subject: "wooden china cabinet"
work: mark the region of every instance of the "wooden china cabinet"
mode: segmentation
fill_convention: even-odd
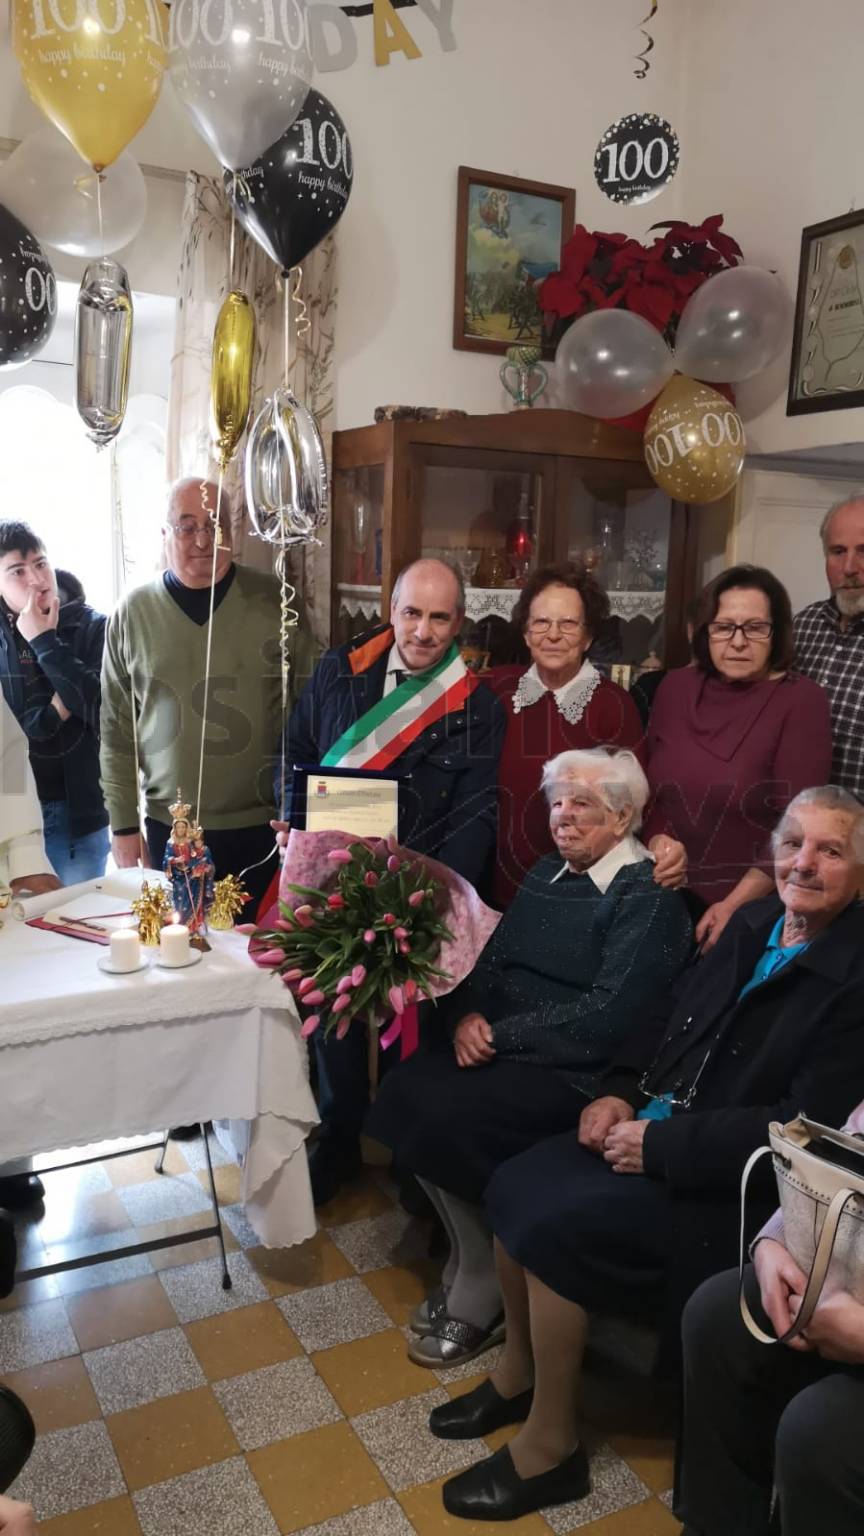
[[[611,617],[591,654],[601,665],[630,667],[632,676],[643,664],[682,665],[688,657],[684,605],[699,587],[698,509],[671,501],[652,481],[642,456],[640,435],[565,410],[537,410],[419,422],[400,420],[335,433],[333,438],[332,643],[342,643],[387,615],[394,578],[406,563],[424,554],[444,557],[461,568],[467,587],[466,625],[461,638],[467,659],[478,665],[521,659],[520,643],[508,623],[521,581],[536,566],[575,558],[585,561],[610,593]]]

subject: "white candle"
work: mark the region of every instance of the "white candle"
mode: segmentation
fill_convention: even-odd
[[[110,938],[110,957],[113,968],[118,971],[127,972],[136,970],[140,964],[140,947],[138,931],[133,927],[123,927],[111,933]]]
[[[172,967],[183,966],[189,962],[190,956],[189,928],[179,922],[179,914],[175,912],[171,923],[162,928],[160,938],[160,961],[162,965]]]

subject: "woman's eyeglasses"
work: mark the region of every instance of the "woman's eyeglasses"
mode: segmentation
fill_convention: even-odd
[[[526,627],[529,634],[536,639],[549,633],[553,626],[557,627],[561,634],[567,638],[574,638],[584,626],[584,621],[580,619],[568,619],[558,620],[542,617],[530,619]]]
[[[766,621],[746,621],[742,623],[716,620],[711,622],[707,626],[709,636],[713,639],[729,641],[734,640],[739,630],[747,640],[764,641],[771,639],[773,631],[773,623]]]

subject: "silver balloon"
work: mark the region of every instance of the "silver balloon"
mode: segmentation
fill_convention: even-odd
[[[329,479],[323,443],[315,418],[288,388],[280,388],[266,402],[256,419],[248,438],[245,463],[246,502],[254,532],[267,542],[279,545],[306,542],[320,543],[316,533],[326,522],[329,500]]]
[[[120,430],[127,406],[133,322],[133,307],[127,272],[121,265],[110,258],[104,257],[87,265],[77,301],[75,322],[76,406],[92,440],[101,447],[110,442]]]
[[[675,343],[675,366],[683,374],[708,382],[737,383],[753,377],[767,367],[781,351],[791,332],[792,308],[790,299],[779,278],[767,270],[752,266],[740,265],[720,272],[709,278],[689,299],[680,322]]]
[[[306,0],[211,0],[173,0],[170,13],[169,69],[177,93],[201,137],[209,144],[224,167],[236,170],[251,164],[291,126],[303,106],[313,72],[309,41]],[[320,167],[316,146],[310,138],[308,165]]]
[[[556,362],[566,405],[575,410],[602,419],[613,419],[627,416],[650,403],[657,397],[673,375],[674,365],[672,355],[661,333],[641,317],[622,309],[606,309],[592,312],[577,319],[565,333],[558,347]]]
[[[22,141],[0,168],[0,199],[42,242],[73,256],[89,256],[110,253],[129,243],[142,227],[147,209],[147,194],[143,175],[133,156],[125,150],[103,175],[101,191],[102,227],[100,236],[97,199],[97,176],[62,133],[52,126],[45,126]]]

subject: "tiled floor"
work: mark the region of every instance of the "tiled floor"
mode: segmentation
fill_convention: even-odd
[[[439,1485],[448,1476],[504,1443],[510,1430],[482,1442],[442,1442],[427,1432],[428,1410],[480,1378],[476,1364],[457,1373],[431,1373],[408,1362],[403,1341],[408,1315],[435,1275],[426,1230],[395,1206],[385,1176],[375,1172],[323,1211],[317,1238],[297,1249],[270,1253],[259,1246],[238,1205],[238,1172],[220,1157],[217,1171],[234,1289],[223,1293],[213,1240],[31,1283],[0,1305],[0,1376],[29,1402],[39,1432],[35,1453],[12,1492],[35,1503],[41,1536],[301,1536],[481,1536],[489,1527],[452,1520],[442,1508]],[[514,1535],[673,1536],[679,1529],[663,1497],[672,1480],[669,1406],[647,1378],[597,1360],[586,1383],[586,1438],[592,1450],[593,1493],[579,1504],[507,1525]],[[44,1220],[20,1233],[29,1264],[94,1248],[118,1248],[142,1231],[158,1236],[197,1225],[207,1206],[202,1143],[171,1144],[167,1179],[155,1177],[149,1153],[48,1177]]]

